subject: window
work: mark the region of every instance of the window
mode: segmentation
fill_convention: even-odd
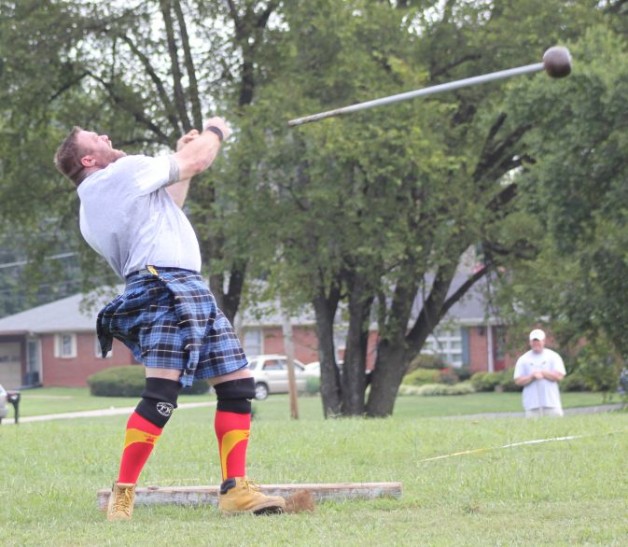
[[[95,335],[94,338],[94,346],[95,356],[98,358],[102,358],[102,353],[99,340],[97,335]],[[105,358],[111,358],[112,356],[112,350],[111,350],[106,354]]]
[[[76,334],[59,334],[55,336],[55,357],[66,358],[75,358],[77,349],[76,338]]]
[[[243,335],[243,340],[242,342],[243,348],[246,354],[252,356],[260,355],[263,353],[262,340],[262,329],[245,329]]]
[[[280,371],[285,369],[286,365],[285,361],[277,360],[269,360],[264,363],[263,368],[266,371]]]
[[[459,367],[463,366],[463,349],[461,329],[457,328],[436,328],[424,345],[423,352],[440,356],[446,364],[455,367]]]

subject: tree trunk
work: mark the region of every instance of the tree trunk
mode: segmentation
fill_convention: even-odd
[[[334,319],[339,298],[337,291],[332,291],[332,295],[328,297],[320,293],[315,297],[312,303],[315,311],[317,331],[319,346],[318,350],[321,375],[321,384],[320,388],[324,418],[339,416],[342,412],[342,403],[340,377],[335,358],[334,329]]]
[[[406,372],[408,364],[418,355],[428,337],[454,303],[460,300],[477,281],[488,273],[488,267],[479,270],[467,278],[465,282],[450,293],[451,284],[457,271],[453,265],[443,267],[439,269],[421,310],[412,327],[406,334],[407,316],[405,321],[388,321],[388,336],[380,342],[375,368],[372,375],[370,392],[366,412],[368,417],[385,417],[392,414],[399,387]],[[395,292],[406,293],[407,288],[401,283]],[[397,314],[404,317],[398,310]]]
[[[366,371],[365,367],[368,341],[370,310],[374,299],[371,291],[366,288],[366,282],[359,275],[355,275],[351,284],[351,290],[349,296],[349,313],[350,319],[346,345],[346,349],[342,372],[343,415],[362,416],[364,412],[364,397],[366,386]]]
[[[366,407],[366,416],[371,417],[386,417],[392,415],[399,387],[407,368],[408,358],[404,344],[394,343],[389,340],[383,340],[379,345],[376,363],[372,375],[368,400]]]

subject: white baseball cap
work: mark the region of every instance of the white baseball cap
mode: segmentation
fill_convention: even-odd
[[[530,332],[529,338],[531,342],[533,340],[537,340],[544,341],[546,337],[546,336],[543,330],[539,329],[535,329]]]

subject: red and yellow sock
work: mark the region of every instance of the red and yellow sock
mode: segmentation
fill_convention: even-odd
[[[246,475],[246,455],[250,431],[251,419],[251,413],[246,414],[217,410],[215,416],[215,431],[218,442],[222,476],[223,481],[229,478],[238,477],[242,477]]]
[[[144,418],[135,411],[130,417],[127,423],[126,430],[124,448],[121,460],[119,473],[117,482],[122,483],[133,484],[137,483],[140,474],[153,449],[156,442],[160,436],[163,429],[158,427]]]

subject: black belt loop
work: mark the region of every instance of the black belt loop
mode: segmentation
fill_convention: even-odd
[[[126,280],[130,279],[137,276],[150,276],[155,278],[159,278],[160,273],[169,272],[188,272],[194,274],[199,273],[194,271],[176,267],[158,267],[151,265],[147,265],[145,268],[135,271],[126,276]]]
[[[158,277],[159,273],[155,267],[151,265],[149,265],[144,268],[133,272],[126,276],[126,280],[136,276],[141,276],[150,275],[154,277]]]

